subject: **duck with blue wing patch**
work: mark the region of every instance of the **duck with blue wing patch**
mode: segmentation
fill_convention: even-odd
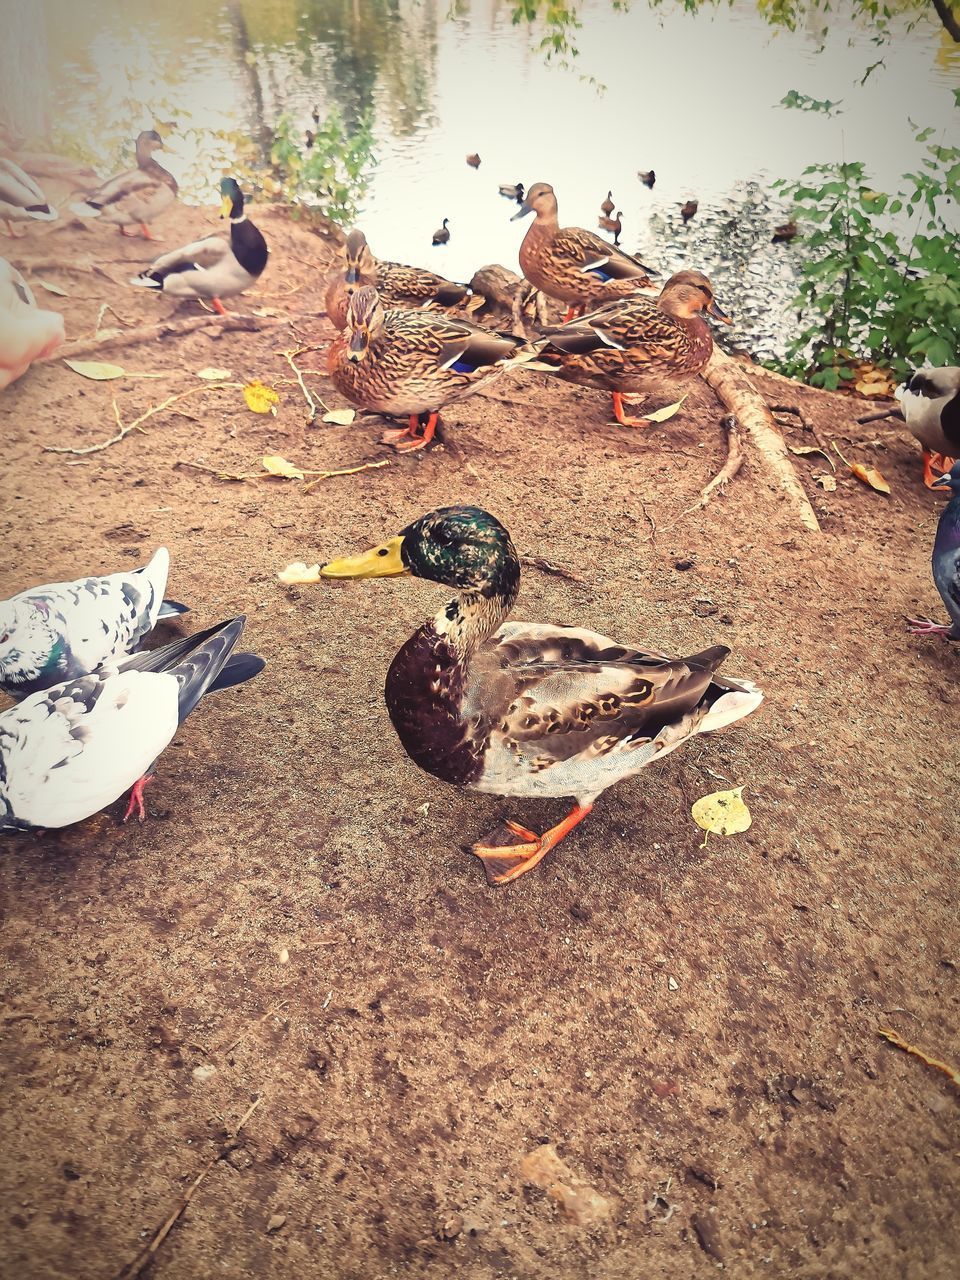
[[[402,646],[390,666],[384,690],[388,711],[405,751],[422,769],[458,787],[507,796],[576,799],[566,818],[541,835],[515,823],[507,823],[508,836],[473,845],[491,883],[506,884],[527,872],[590,812],[597,797],[615,782],[633,776],[695,735],[724,727],[754,711],[763,697],[750,681],[728,679],[716,674],[730,650],[716,645],[682,659],[620,644],[584,628],[506,621],[519,592],[520,563],[507,530],[492,516],[477,507],[459,506],[440,509],[412,522],[399,535],[363,554],[331,562],[319,571],[329,580],[410,574],[453,587],[458,594]]]
[[[147,653],[135,654],[96,672],[34,694],[0,715],[0,832],[64,827],[93,815],[132,788],[124,822],[135,812],[144,819],[143,793],[157,759],[205,694],[244,682],[263,669],[264,661],[252,654],[232,654],[246,620],[241,616]]]
[[[328,352],[328,371],[336,387],[359,408],[410,419],[407,427],[385,433],[383,439],[401,451],[422,449],[432,441],[444,406],[467,397],[499,376],[504,370],[536,358],[536,348],[511,335],[489,331],[462,319],[423,310],[385,309],[374,286],[362,286],[349,299],[345,331],[332,342]]]
[[[658,272],[584,228],[559,226],[557,201],[553,188],[547,183],[537,182],[528,191],[521,207],[511,220],[517,220],[535,212],[536,217],[526,234],[519,250],[520,265],[526,279],[545,294],[568,304],[567,321],[575,314],[618,297],[623,297],[649,285]]]
[[[226,314],[221,299],[241,294],[253,285],[266,268],[269,254],[264,236],[244,213],[244,199],[238,184],[230,177],[221,181],[221,216],[230,219],[230,240],[214,236],[192,243],[157,258],[130,283],[137,286],[161,291],[173,297],[210,300],[218,314]]]
[[[161,546],[148,564],[136,570],[34,587],[0,603],[0,688],[17,699],[63,681],[80,677],[136,649],[160,619],[186,612],[186,606],[163,599],[169,568],[169,551]]]

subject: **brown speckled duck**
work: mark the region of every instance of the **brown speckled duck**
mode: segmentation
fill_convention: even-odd
[[[533,359],[535,350],[511,335],[495,333],[442,313],[418,310],[384,309],[376,289],[365,285],[350,298],[345,331],[334,340],[328,352],[328,371],[339,391],[359,407],[381,413],[410,418],[407,428],[387,432],[382,439],[402,451],[421,449],[431,442],[439,424],[439,409],[476,392],[512,365]]]
[[[72,213],[84,218],[98,218],[117,225],[121,234],[127,236],[127,226],[139,225],[145,239],[154,239],[148,225],[175,202],[178,194],[178,185],[174,177],[154,159],[154,152],[166,149],[159,133],[153,129],[142,131],[136,139],[136,167],[116,175],[86,196],[84,200],[70,205]]]
[[[472,845],[491,883],[501,885],[523,876],[589,814],[597,797],[614,783],[635,775],[697,734],[720,729],[751,713],[762,701],[762,692],[750,682],[727,679],[716,674],[730,651],[720,644],[683,658],[618,644],[602,635],[577,627],[506,621],[519,592],[520,565],[508,532],[492,515],[474,506],[453,506],[420,517],[387,542],[363,554],[330,562],[308,580],[382,577],[409,573],[453,588],[457,594],[401,647],[390,667],[384,691],[388,712],[406,753],[421,769],[459,788],[513,797],[576,798],[569,815],[541,835],[511,821],[508,841],[499,833],[488,842]]]
[[[328,274],[325,304],[328,316],[335,327],[341,331],[345,327],[349,299],[360,287],[371,286],[376,288],[383,302],[390,307],[421,307],[433,302],[441,306],[455,306],[470,293],[469,286],[450,281],[431,271],[422,268],[375,259],[362,231],[353,229],[348,235],[345,243],[337,252]]]
[[[636,393],[674,400],[681,385],[702,370],[713,350],[712,332],[701,316],[704,311],[727,324],[731,322],[715,301],[710,281],[701,272],[684,270],[669,278],[657,300],[637,295],[614,300],[571,323],[545,329],[547,344],[538,355],[539,362],[555,365],[562,379],[612,392],[615,417],[623,426],[648,426],[648,419],[626,417],[623,406],[623,394]]]
[[[557,201],[553,188],[547,183],[537,182],[528,191],[524,202],[513,220],[535,213],[536,219],[527,232],[519,250],[520,265],[525,277],[545,294],[568,304],[567,320],[577,312],[617,297],[622,297],[650,284],[650,277],[659,273],[584,228],[560,228]]]

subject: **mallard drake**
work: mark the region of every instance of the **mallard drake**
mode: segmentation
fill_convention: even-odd
[[[403,645],[390,666],[384,691],[388,712],[406,753],[420,768],[460,788],[508,796],[544,798],[576,797],[568,817],[541,835],[509,822],[514,841],[473,844],[491,883],[504,885],[529,871],[590,812],[598,796],[618,780],[633,776],[695,735],[724,727],[755,710],[763,696],[753,683],[722,678],[715,673],[730,652],[719,644],[683,659],[622,645],[584,628],[506,621],[519,593],[520,564],[508,531],[490,513],[473,506],[452,506],[421,516],[390,540],[363,554],[327,563],[315,579],[363,578],[410,574],[455,588],[457,595]]]
[[[450,232],[448,228],[449,219],[445,218],[442,221],[442,226],[433,233],[432,242],[434,246],[440,245],[449,242],[450,236]]]
[[[186,613],[186,606],[163,599],[169,568],[169,552],[161,546],[145,566],[117,573],[31,587],[0,604],[0,689],[18,699],[66,680],[77,679],[136,649],[160,619]]]
[[[153,129],[140,132],[136,140],[136,167],[115,175],[82,200],[70,206],[72,212],[83,218],[99,218],[117,225],[122,235],[127,235],[126,227],[138,224],[145,239],[154,239],[148,225],[174,203],[178,193],[178,185],[174,177],[154,159],[154,152],[166,149],[159,133]]]
[[[650,284],[650,278],[658,273],[586,229],[575,227],[560,229],[558,218],[558,208],[554,189],[548,184],[539,181],[531,187],[513,221],[535,212],[537,218],[527,231],[519,251],[521,269],[528,280],[545,294],[568,304],[567,318],[589,306],[596,306],[609,299],[626,295]]]
[[[265,269],[269,255],[264,236],[245,215],[243,194],[234,179],[226,178],[221,181],[221,216],[230,218],[230,239],[212,236],[160,256],[130,282],[135,285],[162,291],[174,297],[209,299],[218,314],[226,314],[221,299],[241,294],[255,283]]]
[[[19,271],[4,259],[0,258],[0,390],[4,389],[24,374],[33,361],[52,352],[63,343],[65,336],[64,321],[59,313],[38,308],[34,294]]]
[[[481,161],[479,154],[474,153],[466,156],[466,162],[469,166],[476,169],[480,167]]]
[[[950,471],[934,481],[930,487],[950,489],[951,500],[941,514],[932,554],[932,572],[935,583],[952,621],[946,625],[936,623],[929,619],[908,618],[909,628],[913,634],[930,635],[939,634],[950,640],[960,641],[960,462],[954,462]]]
[[[669,278],[656,301],[639,295],[614,300],[571,323],[543,330],[548,343],[538,354],[538,362],[556,365],[560,378],[612,392],[615,417],[623,426],[648,426],[648,419],[625,416],[622,396],[629,392],[675,399],[678,387],[702,370],[713,350],[712,332],[701,316],[703,311],[726,323],[732,323],[716,302],[709,279],[699,272],[684,270]]]
[[[698,202],[695,198],[685,202],[680,208],[681,216],[685,225],[696,215],[698,208]]]
[[[637,175],[640,181],[650,189],[652,189],[656,181],[656,175],[655,171],[651,169],[650,171],[638,171]]]
[[[148,652],[128,656],[98,671],[32,694],[0,715],[0,831],[10,832],[64,827],[93,815],[132,788],[124,822],[134,813],[144,820],[143,794],[156,761],[205,694],[244,682],[263,670],[264,661],[250,654],[231,655],[245,624],[240,616],[201,633]]]
[[[613,213],[615,208],[615,204],[612,198],[612,191],[608,190],[607,196],[600,205],[601,213],[604,217],[609,218]]]
[[[453,306],[462,301],[470,292],[469,286],[454,282],[426,269],[376,259],[370,250],[363,231],[353,230],[349,234],[344,245],[338,249],[328,275],[325,303],[327,314],[334,326],[341,331],[345,326],[349,298],[362,286],[374,286],[387,306],[418,307],[433,303],[443,306]]]
[[[520,203],[524,197],[524,184],[519,182],[516,184],[501,184],[499,187],[499,194],[505,197]]]
[[[345,332],[334,340],[328,351],[328,369],[335,386],[357,406],[384,414],[409,417],[408,428],[387,432],[383,439],[403,452],[423,448],[434,438],[442,407],[469,396],[511,366],[533,358],[535,351],[518,338],[482,329],[466,321],[440,313],[418,310],[384,309],[376,289],[365,285],[350,297]]]
[[[622,211],[618,210],[615,218],[603,217],[599,220],[599,224],[602,229],[612,234],[614,238],[613,243],[617,246],[622,229]]]
[[[934,487],[935,476],[950,469],[954,458],[960,457],[960,367],[927,368],[914,373],[899,394],[903,414],[908,428],[922,446],[925,485],[930,488]]]
[[[18,238],[13,225],[14,221],[45,221],[56,220],[59,216],[57,210],[51,207],[43,191],[32,177],[11,158],[0,158],[0,220],[6,221],[8,234],[13,238]]]

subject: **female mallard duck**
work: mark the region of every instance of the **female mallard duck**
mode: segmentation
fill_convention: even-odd
[[[328,368],[332,381],[347,398],[360,407],[389,415],[410,417],[408,428],[387,432],[382,439],[404,452],[424,448],[433,438],[438,425],[440,408],[472,394],[512,365],[531,360],[536,353],[519,338],[482,329],[466,321],[435,312],[384,309],[376,289],[365,285],[350,297],[345,332],[334,340],[328,351]]]
[[[921,445],[923,450],[924,482],[928,488],[934,487],[935,476],[950,469],[954,458],[960,457],[960,367],[928,368],[914,373],[900,395],[902,411],[908,428]]]
[[[79,217],[100,219],[118,225],[121,235],[127,235],[125,227],[138,224],[145,239],[153,239],[148,226],[176,200],[179,186],[173,176],[154,159],[154,151],[166,149],[160,134],[153,129],[139,133],[136,142],[137,167],[117,174],[70,208]]]
[[[0,158],[0,220],[6,221],[8,234],[13,238],[18,238],[13,225],[14,221],[39,220],[43,221],[56,220],[58,216],[57,210],[50,206],[44,193],[33,178],[11,158]]]
[[[174,297],[209,299],[218,314],[226,314],[220,299],[239,295],[255,283],[266,267],[269,252],[263,235],[246,217],[242,192],[234,179],[226,178],[221,181],[221,218],[230,218],[230,240],[212,236],[159,257],[133,280],[132,284],[162,291]]]
[[[649,419],[626,417],[623,407],[623,394],[632,393],[675,399],[678,386],[701,371],[714,349],[711,332],[701,315],[703,311],[726,323],[732,323],[715,301],[710,281],[699,272],[684,270],[669,278],[657,300],[637,295],[616,299],[575,321],[543,330],[548,344],[538,353],[538,362],[555,365],[562,379],[612,392],[615,417],[623,426],[648,426]]]
[[[631,776],[696,734],[719,729],[754,711],[763,696],[751,682],[730,680],[714,674],[730,652],[719,644],[686,658],[671,658],[654,651],[623,647],[604,636],[582,628],[505,621],[518,597],[520,565],[508,532],[492,515],[475,507],[455,505],[418,518],[389,541],[361,555],[333,561],[318,571],[321,578],[368,578],[408,573],[453,587],[459,593],[403,645],[390,666],[384,690],[388,711],[405,751],[420,768],[455,786],[499,795],[546,798],[576,797],[568,817],[541,835],[511,822],[506,825],[519,842],[473,845],[491,883],[505,884],[527,872],[587,815],[599,795],[618,780]]]
[[[344,330],[349,298],[361,287],[373,285],[386,305],[416,307],[432,303],[442,306],[454,306],[471,292],[468,286],[454,282],[426,269],[376,259],[370,250],[363,231],[353,230],[337,253],[328,275],[325,304],[328,317],[338,330]]]
[[[608,190],[607,196],[602,202],[600,206],[602,216],[610,218],[613,213],[615,208],[615,204],[612,198],[612,191]]]
[[[65,335],[63,317],[55,312],[39,309],[33,294],[20,272],[4,259],[0,258],[0,390],[4,389],[23,374],[34,360],[50,353],[63,343]]]
[[[599,226],[604,230],[612,234],[614,245],[619,245],[619,239],[622,232],[622,211],[618,209],[615,219],[607,216],[602,216],[599,221]]]
[[[545,294],[568,304],[567,318],[589,306],[596,306],[610,299],[627,295],[650,284],[650,276],[658,273],[617,248],[613,248],[599,236],[583,228],[559,228],[557,200],[550,184],[538,182],[529,191],[513,221],[535,212],[537,218],[525,235],[519,251],[519,260],[525,277]]]

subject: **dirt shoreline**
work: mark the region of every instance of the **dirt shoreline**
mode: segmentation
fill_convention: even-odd
[[[270,663],[256,682],[205,702],[164,756],[144,827],[118,825],[118,807],[66,832],[6,840],[3,861],[4,1094],[0,1270],[27,1280],[119,1276],[214,1161],[146,1273],[168,1280],[306,1275],[365,1280],[397,1275],[649,1280],[728,1273],[740,1277],[952,1277],[960,1241],[952,1191],[960,1124],[950,1082],[876,1036],[885,1023],[939,1057],[960,1059],[955,799],[959,648],[906,635],[903,614],[943,612],[928,571],[939,498],[922,489],[918,448],[897,424],[855,425],[865,403],[797,387],[793,399],[824,436],[882,469],[894,493],[883,499],[840,470],[835,494],[811,483],[823,460],[796,458],[824,536],[804,534],[750,455],[726,495],[678,520],[725,459],[720,405],[698,384],[677,419],[642,433],[610,425],[604,397],[520,373],[450,410],[445,447],[401,459],[379,444],[379,423],[306,427],[307,407],[280,352],[330,337],[321,319],[323,243],[276,211],[255,210],[273,250],[270,268],[242,310],[279,312],[261,333],[193,334],[103,356],[150,378],[90,383],[57,363],[34,370],[4,395],[3,597],[32,583],[137,565],[163,542],[173,555],[168,593],[190,604],[185,630],[246,611],[245,643]],[[538,826],[563,808],[459,793],[420,773],[404,756],[383,709],[382,684],[392,654],[443,594],[408,580],[291,589],[276,581],[282,566],[361,550],[430,508],[459,500],[486,506],[509,527],[522,556],[546,556],[582,582],[525,567],[516,616],[586,624],[615,638],[689,652],[717,642],[731,646],[727,669],[765,687],[765,707],[724,734],[698,740],[640,778],[611,790],[577,832],[517,886],[493,891],[464,847],[504,815]],[[152,248],[97,226],[39,233],[4,252],[74,263],[91,254],[110,276],[45,268],[71,337],[90,336],[105,301],[130,325],[174,315],[173,303],[124,285]],[[252,415],[236,389],[197,393],[106,450],[81,457],[43,452],[44,445],[84,447],[114,434],[113,396],[123,423],[192,385],[206,366],[279,389],[277,417]],[[545,1139],[610,1206],[610,1221],[590,1229],[565,1220],[549,1193],[522,1180],[521,1159]],[[689,807],[703,793],[742,783],[754,817],[748,834],[703,845]],[[199,468],[249,474],[269,452],[316,471],[389,458],[390,465],[304,487],[281,479],[228,483]],[[179,208],[158,226],[168,248],[213,229],[209,212]],[[306,380],[331,408],[343,404],[325,377]]]

